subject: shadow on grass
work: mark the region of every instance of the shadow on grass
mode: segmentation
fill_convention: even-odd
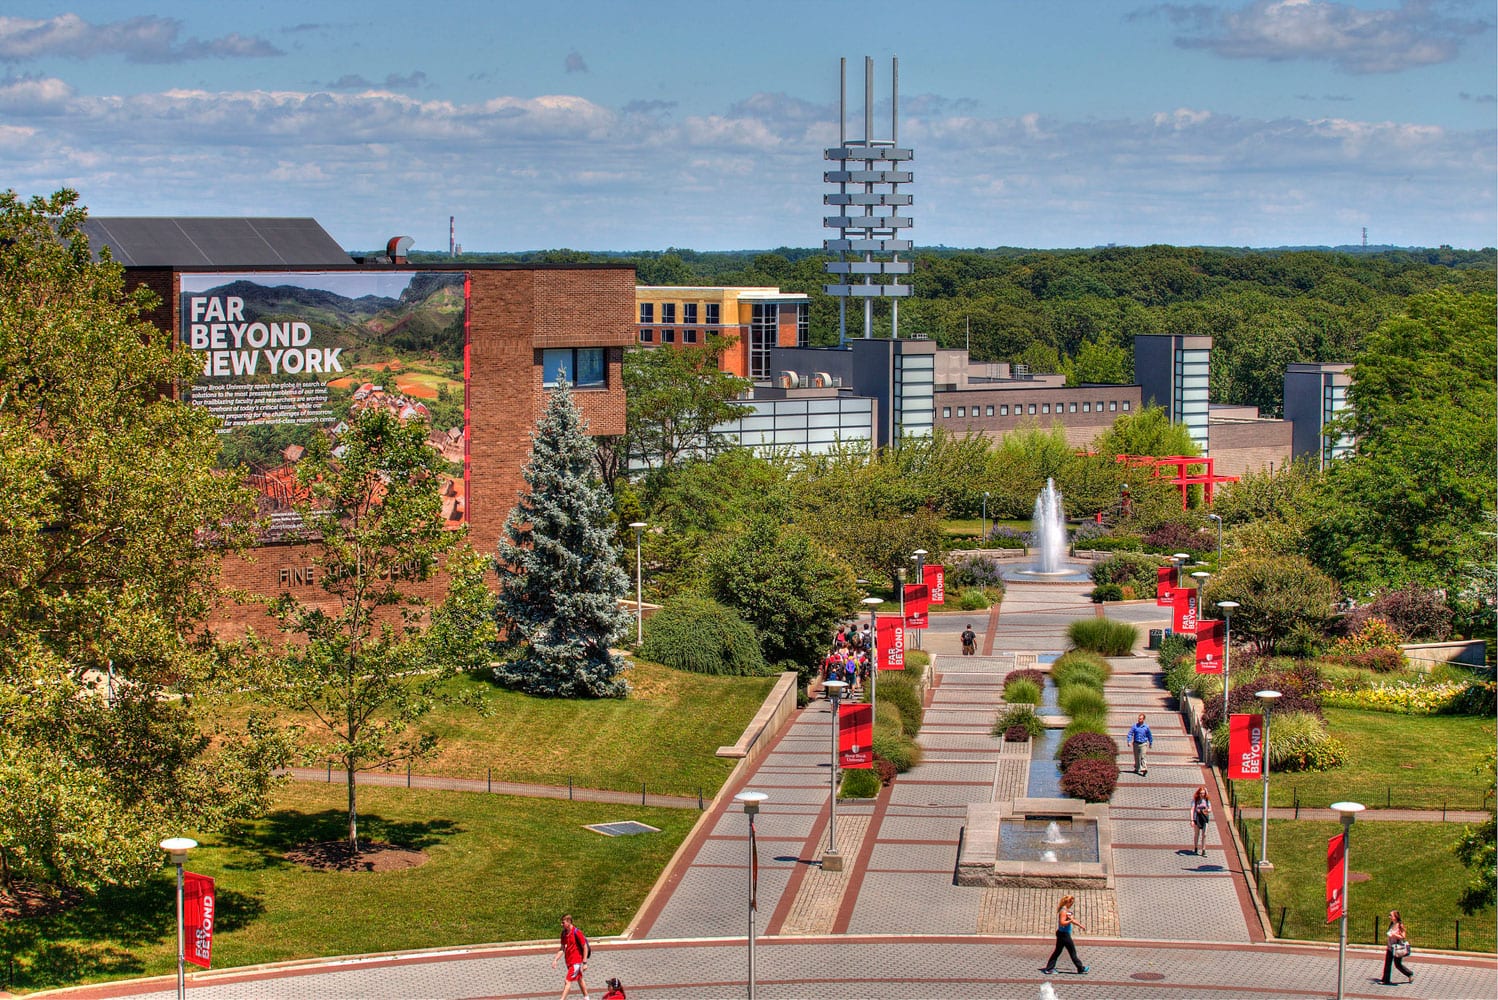
[[[332,809],[311,813],[295,810],[284,809],[275,811],[239,830],[232,839],[240,856],[223,863],[226,870],[257,870],[293,866],[284,856],[287,851],[305,844],[341,840],[347,837],[347,811]],[[450,820],[441,819],[407,821],[387,819],[377,814],[366,814],[359,817],[360,842],[383,842],[414,850],[427,850],[449,837],[462,832],[462,826]]]
[[[10,920],[0,926],[0,981],[12,988],[39,989],[98,979],[142,975],[146,970],[140,951],[156,946],[169,947],[175,940],[175,878],[159,878],[134,889],[112,888],[83,899],[72,908],[40,917]],[[216,891],[216,932],[233,931],[261,918],[266,908],[258,896],[221,888]]]

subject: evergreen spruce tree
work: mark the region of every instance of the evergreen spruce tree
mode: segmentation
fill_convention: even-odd
[[[618,551],[611,526],[611,502],[608,492],[592,478],[595,444],[586,432],[565,379],[558,384],[532,436],[532,456],[522,472],[528,487],[507,519],[497,552],[502,591],[498,603],[498,617],[508,657],[494,669],[497,680],[507,686],[536,695],[567,697],[622,697],[628,688],[619,676],[625,665],[609,648],[629,632],[630,616],[618,604],[629,588],[628,576],[618,565]]]

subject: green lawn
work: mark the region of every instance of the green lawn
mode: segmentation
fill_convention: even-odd
[[[488,714],[460,705],[441,706],[417,725],[438,736],[438,756],[415,764],[416,773],[483,779],[491,767],[493,779],[566,785],[569,778],[579,787],[638,791],[642,781],[652,793],[712,796],[727,777],[735,761],[714,756],[719,746],[735,744],[777,679],[697,675],[642,661],[625,673],[633,689],[627,699],[543,699],[503,689],[485,680],[466,676],[447,682],[450,692],[479,696]]]
[[[1363,873],[1372,877],[1349,885],[1349,942],[1382,943],[1390,909],[1400,909],[1417,955],[1421,948],[1453,949],[1459,919],[1462,950],[1494,951],[1494,915],[1491,909],[1469,917],[1461,913],[1456,901],[1469,875],[1450,850],[1464,828],[1459,824],[1362,821],[1353,824],[1349,873]],[[1283,937],[1314,940],[1337,940],[1339,925],[1325,923],[1325,880],[1327,840],[1341,831],[1339,822],[1270,821],[1269,856],[1277,868],[1267,876],[1270,921]],[[1257,843],[1258,824],[1248,824]],[[1379,918],[1378,937],[1374,937],[1374,917]]]
[[[1327,708],[1325,715],[1330,733],[1346,746],[1348,757],[1343,767],[1325,772],[1270,774],[1271,805],[1290,806],[1297,790],[1301,806],[1326,807],[1335,801],[1354,800],[1368,806],[1440,809],[1445,802],[1451,809],[1472,810],[1482,807],[1484,792],[1491,790],[1483,776],[1474,771],[1480,752],[1494,743],[1493,720],[1461,716],[1414,716],[1349,709]],[[1254,805],[1260,801],[1259,781],[1235,783],[1240,800]]]
[[[271,814],[232,836],[199,836],[204,846],[192,854],[188,869],[216,878],[218,922],[214,945],[214,968],[315,956],[554,937],[561,912],[572,912],[591,935],[620,933],[698,817],[698,812],[449,792],[372,788],[361,789],[362,828],[368,836],[426,850],[431,859],[422,867],[391,873],[336,874],[306,871],[283,860],[285,850],[301,843],[338,838],[347,828],[340,787],[298,783],[283,789]],[[0,955],[15,959],[13,990],[34,990],[91,981],[169,973],[176,967],[172,877],[166,872],[141,889],[109,892],[56,916],[0,924]],[[611,839],[581,828],[588,824],[634,818],[663,832]]]

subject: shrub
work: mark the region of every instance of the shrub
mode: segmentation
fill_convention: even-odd
[[[1093,589],[1090,596],[1094,603],[1116,602],[1124,599],[1124,591],[1120,585],[1113,583],[1097,584]]]
[[[1090,759],[1076,760],[1061,776],[1061,788],[1068,796],[1090,802],[1105,802],[1109,800],[1116,786],[1120,771],[1114,760]]]
[[[1085,733],[1103,735],[1108,735],[1108,723],[1106,715],[1084,715],[1080,716],[1073,716],[1063,732],[1066,740]]]
[[[1027,727],[1023,725],[1013,725],[1004,730],[1003,735],[1004,742],[1029,742],[1032,737]]]
[[[1403,670],[1407,664],[1404,655],[1399,649],[1379,648],[1347,655],[1334,655],[1328,658],[1333,662],[1357,669],[1380,673],[1390,673]]]
[[[1131,651],[1138,638],[1138,629],[1134,625],[1105,618],[1099,618],[1074,620],[1068,627],[1067,634],[1068,640],[1077,648],[1098,653],[1105,656],[1125,656]]]
[[[872,739],[872,749],[876,756],[890,762],[899,773],[904,773],[921,761],[921,748],[910,737],[887,730],[876,730]]]
[[[1270,769],[1275,772],[1319,771],[1340,767],[1346,760],[1346,748],[1341,742],[1328,735],[1324,721],[1317,716],[1306,712],[1276,712],[1271,718],[1269,747]],[[1226,760],[1228,742],[1228,726],[1221,722],[1212,729],[1212,747],[1219,761]]]
[[[1216,549],[1216,536],[1193,526],[1177,522],[1167,522],[1142,537],[1143,548],[1147,551],[1169,554],[1181,552],[1199,555]]]
[[[1110,534],[1086,541],[1086,548],[1096,551],[1103,551],[1137,553],[1141,551],[1143,547],[1142,539],[1137,535],[1129,534]]]
[[[1091,733],[1079,733],[1069,738],[1062,744],[1057,753],[1057,761],[1064,770],[1074,762],[1083,759],[1099,759],[1115,761],[1119,750],[1116,740],[1106,735]]]
[[[1353,632],[1358,631],[1366,620],[1373,618],[1383,619],[1412,641],[1437,642],[1447,640],[1452,634],[1452,609],[1437,592],[1411,584],[1404,588],[1384,593],[1367,606],[1354,611],[1348,616]]]
[[[1023,549],[1028,547],[1028,537],[1027,533],[1006,525],[996,525],[990,530],[987,542],[989,548],[1012,549]]]
[[[963,588],[996,589],[1001,596],[1005,586],[1000,567],[995,559],[982,555],[960,555],[949,559],[945,568],[945,584],[949,590]]]
[[[1332,652],[1338,655],[1354,655],[1379,650],[1397,650],[1403,641],[1400,631],[1382,618],[1374,617],[1366,617],[1354,632],[1341,638],[1333,645]]]
[[[883,784],[876,768],[867,769],[844,769],[839,798],[876,798]]]
[[[1498,711],[1498,683],[1491,681],[1475,681],[1467,684],[1463,692],[1456,697],[1444,710],[1445,714],[1457,714],[1481,716],[1492,718]]]
[[[647,620],[641,655],[646,659],[679,669],[704,674],[751,676],[765,675],[772,672],[765,662],[755,630],[729,608],[708,598],[692,595],[683,595],[670,601]]]
[[[944,606],[947,610],[976,611],[986,610],[1001,599],[1002,593],[997,596],[992,595],[987,588],[967,587],[954,591],[949,588],[946,595],[946,602]]]
[[[879,778],[881,784],[886,786],[892,783],[899,772],[895,764],[887,759],[880,756],[876,753],[874,759],[874,769]]]
[[[1013,705],[999,711],[991,731],[995,735],[1006,734],[1009,729],[1015,726],[1025,727],[1032,738],[1038,737],[1045,729],[1044,723],[1030,705]]]
[[[1052,666],[1051,675],[1054,682],[1059,686],[1075,682],[1096,682],[1094,686],[1100,687],[1111,675],[1111,667],[1103,657],[1095,653],[1081,650],[1072,650],[1059,657]]]
[[[1064,712],[1070,716],[1107,715],[1107,704],[1101,692],[1088,685],[1073,683],[1061,687],[1058,694],[1058,703]]]
[[[1095,564],[1090,572],[1091,579],[1096,584],[1114,583],[1123,586],[1132,586],[1137,593],[1155,594],[1158,568],[1167,562],[1155,556],[1131,552],[1116,552],[1107,558]]]
[[[1268,671],[1262,673],[1249,684],[1248,678],[1240,678],[1236,669],[1232,676],[1233,686],[1229,695],[1228,713],[1257,713],[1263,708],[1256,696],[1258,690],[1273,689],[1282,692],[1274,708],[1276,720],[1283,714],[1302,713],[1321,719],[1322,693],[1326,686],[1311,664],[1306,664],[1289,671]],[[1207,729],[1215,729],[1223,720],[1223,708],[1220,696],[1221,684],[1219,679],[1215,689],[1218,697],[1204,700],[1202,723]]]
[[[1047,675],[1042,671],[1032,668],[1011,670],[1006,676],[1005,683],[1016,680],[1026,680],[1036,685],[1037,689],[1043,691]]]
[[[1194,665],[1195,659],[1195,636],[1172,634],[1163,640],[1157,659],[1164,671],[1168,672],[1179,663],[1188,662]]]
[[[1339,690],[1326,693],[1322,698],[1323,705],[1413,715],[1448,714],[1467,714],[1491,717],[1495,711],[1495,682],[1461,682],[1395,681],[1377,684],[1351,691]]]
[[[1021,703],[1033,705],[1039,705],[1041,701],[1041,688],[1029,680],[1021,678],[1017,679],[1012,678],[1006,681],[1003,692],[1004,701],[1011,703]]]

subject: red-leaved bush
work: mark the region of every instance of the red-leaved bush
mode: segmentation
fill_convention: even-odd
[[[1026,680],[1035,684],[1037,688],[1043,691],[1045,686],[1046,673],[1037,669],[1029,668],[1012,670],[1005,675],[1005,683],[1016,680]]]
[[[1106,802],[1111,797],[1119,776],[1119,769],[1114,761],[1097,759],[1079,759],[1064,771],[1061,780],[1062,790],[1070,797],[1090,802]]]
[[[1115,762],[1119,747],[1112,737],[1100,734],[1083,732],[1075,734],[1064,742],[1057,753],[1057,759],[1063,771],[1076,761],[1083,759],[1100,759]]]
[[[1030,734],[1028,728],[1023,725],[1012,725],[1005,730],[1003,736],[1004,742],[1028,742],[1030,739]]]

